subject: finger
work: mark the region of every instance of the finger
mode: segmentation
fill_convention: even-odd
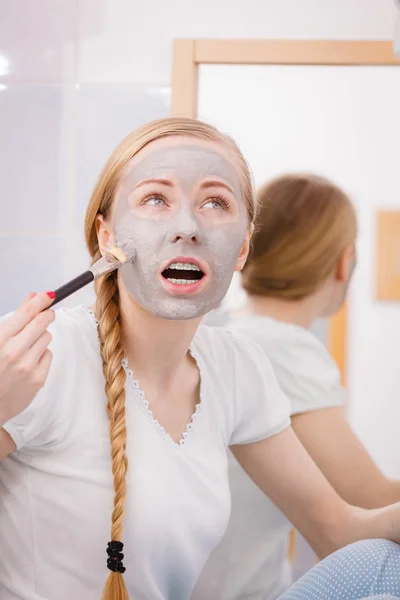
[[[43,310],[49,307],[54,300],[54,297],[49,296],[53,293],[51,292],[37,294],[30,298],[28,297],[10,317],[0,324],[0,344],[4,343],[18,333]]]
[[[25,355],[29,350],[37,341],[47,329],[56,316],[53,310],[46,310],[38,315],[18,334],[14,336],[0,346],[0,357],[5,363],[14,364],[18,362],[24,362],[26,359]]]
[[[41,359],[36,370],[35,375],[36,382],[39,387],[43,387],[45,383],[48,376],[52,361],[53,356],[50,350],[46,350]]]
[[[35,366],[39,363],[47,349],[52,339],[51,335],[48,331],[44,331],[40,336],[25,354],[22,359],[22,363],[31,364],[29,365]]]
[[[28,323],[20,333],[14,336],[3,345],[3,350],[0,354],[12,355],[15,359],[21,359],[42,335],[53,321],[55,317],[54,311],[48,309],[38,314],[32,321]]]
[[[21,304],[21,307],[26,305],[29,301],[30,300],[38,294],[35,292],[33,292],[29,294],[28,295]]]

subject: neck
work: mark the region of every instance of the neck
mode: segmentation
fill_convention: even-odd
[[[271,317],[279,321],[295,324],[308,329],[321,313],[320,300],[318,297],[313,295],[301,300],[288,300],[280,298],[257,296],[250,295],[247,300],[246,311],[252,314]]]
[[[138,380],[151,378],[152,383],[157,387],[169,384],[188,359],[188,350],[202,318],[190,320],[175,321],[158,318],[136,303],[124,290],[120,288],[120,306],[123,331],[123,345],[129,364]]]

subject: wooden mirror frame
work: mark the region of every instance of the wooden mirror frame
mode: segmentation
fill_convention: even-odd
[[[198,67],[202,64],[276,65],[392,66],[400,64],[400,60],[394,56],[391,41],[362,41],[278,40],[224,40],[178,39],[174,41],[173,52],[172,89],[171,116],[197,117],[198,89]],[[329,321],[328,347],[341,372],[342,382],[345,383],[346,375],[347,318],[348,312],[346,303],[339,312]]]

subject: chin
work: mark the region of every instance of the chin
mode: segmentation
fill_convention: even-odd
[[[180,321],[200,319],[209,312],[209,308],[199,306],[197,303],[190,303],[176,302],[172,303],[162,302],[158,306],[146,307],[153,315],[160,319],[172,321]]]
[[[181,312],[172,314],[170,313],[160,313],[153,311],[151,311],[153,315],[160,319],[168,321],[189,321],[202,318],[204,315],[199,314],[187,313],[182,314]]]

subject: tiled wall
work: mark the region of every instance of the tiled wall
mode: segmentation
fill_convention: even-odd
[[[79,79],[78,3],[71,0],[36,0],[32,2],[21,0],[0,1],[0,263],[2,274],[0,290],[0,314],[10,311],[31,291],[53,289],[87,268],[89,261],[83,238],[83,218],[90,194],[99,172],[112,149],[131,130],[152,119],[167,116],[169,112],[170,90],[165,86],[136,83],[133,76],[131,82],[104,81],[96,83]],[[92,289],[84,289],[64,303],[89,302],[93,299]]]

